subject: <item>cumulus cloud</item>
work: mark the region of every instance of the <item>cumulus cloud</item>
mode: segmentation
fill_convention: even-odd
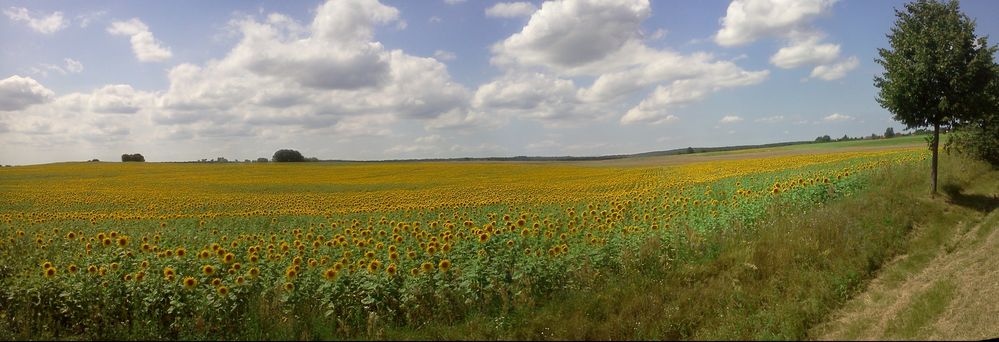
[[[706,95],[706,88],[696,82],[688,80],[678,80],[667,86],[661,85],[656,87],[652,94],[643,100],[636,106],[627,111],[620,121],[623,124],[648,123],[653,124],[657,124],[676,121],[679,118],[669,112],[676,107],[677,107],[703,99]]]
[[[467,1],[468,0],[444,0],[445,3],[449,5],[455,5],[463,3]]]
[[[498,3],[485,10],[485,15],[489,17],[512,18],[529,16],[538,10],[533,4],[526,2],[510,2],[508,3]]]
[[[651,10],[647,1],[635,0],[607,1],[581,0],[583,1],[554,1],[544,3],[521,31],[494,45],[492,49],[495,55],[492,62],[503,65],[514,63],[525,65],[542,66],[557,70],[569,72],[599,62],[609,55],[621,49],[626,43],[639,37],[640,23],[650,15]]]
[[[736,46],[750,43],[763,37],[773,35],[783,35],[797,31],[805,30],[808,21],[822,14],[831,7],[837,0],[733,0],[728,7],[726,16],[721,19],[722,28],[718,31],[714,37],[715,42],[723,46]]]
[[[772,64],[783,69],[790,69],[805,66],[815,66],[810,77],[830,80],[842,77],[851,69],[856,66],[855,57],[840,59],[840,45],[820,42],[824,37],[823,33],[812,26],[811,21],[829,11],[837,0],[735,0],[730,3],[725,17],[721,19],[722,27],[714,36],[715,42],[722,46],[736,46],[750,43],[765,37],[775,37],[785,41],[785,45],[769,58]]]
[[[745,71],[730,61],[717,60],[712,54],[700,53],[686,55],[646,46],[640,24],[652,14],[649,2],[644,0],[624,0],[606,1],[582,0],[545,2],[532,16],[522,30],[493,45],[492,63],[505,69],[507,74],[496,81],[480,86],[472,105],[477,108],[484,106],[520,110],[522,117],[547,120],[569,118],[598,118],[620,106],[622,101],[637,92],[657,87],[647,99],[623,115],[620,123],[655,122],[669,122],[672,116],[663,105],[677,106],[702,99],[708,94],[725,88],[759,83],[766,79],[768,71]],[[577,76],[590,76],[596,80],[587,88],[579,88],[568,79]]]
[[[592,117],[593,113],[584,108],[582,101],[577,97],[577,88],[571,80],[557,78],[543,73],[525,73],[509,73],[491,82],[479,86],[472,100],[472,107],[510,115],[536,119],[550,119]]]
[[[814,68],[811,73],[811,77],[818,78],[829,81],[839,79],[845,76],[846,73],[856,68],[859,64],[859,60],[854,56],[847,59],[839,63],[828,65],[819,65]]]
[[[770,58],[770,62],[776,66],[786,69],[795,68],[806,65],[827,64],[834,62],[839,57],[840,47],[838,44],[819,44],[819,37],[813,36],[803,40],[793,42],[789,45],[781,48]]]
[[[719,120],[719,123],[726,124],[727,124],[735,123],[740,122],[744,119],[738,116],[724,116],[723,118]]]
[[[849,121],[854,119],[854,117],[837,113],[834,113],[830,115],[823,118],[823,121],[828,122],[836,122]]]
[[[54,93],[30,77],[23,77],[15,75],[0,81],[0,111],[20,111],[30,106],[47,102],[54,96]]]
[[[137,91],[129,85],[107,85],[96,90],[89,96],[88,103],[89,109],[94,112],[100,113],[117,114],[132,114],[137,112],[143,108],[148,108],[152,106],[154,101],[151,94]]]
[[[149,30],[148,26],[137,18],[133,18],[127,21],[118,21],[114,22],[107,28],[107,32],[113,35],[120,35],[129,36],[133,52],[138,60],[142,62],[156,62],[165,61],[173,56],[169,48],[162,46],[162,42],[157,41]]]
[[[223,59],[209,61],[203,65],[180,64],[168,72],[170,87],[159,99],[165,110],[153,115],[153,120],[162,124],[191,126],[197,129],[208,122],[247,125],[257,127],[269,126],[298,127],[319,130],[342,137],[363,135],[378,136],[390,134],[390,127],[401,120],[420,120],[429,126],[434,123],[442,127],[467,121],[471,115],[467,107],[469,93],[464,87],[452,81],[445,65],[433,58],[416,57],[399,50],[388,50],[372,36],[376,26],[398,22],[399,10],[372,0],[328,2],[319,6],[311,23],[301,24],[282,14],[269,14],[262,20],[247,17],[234,20],[229,25],[243,37]],[[447,115],[447,122],[437,121]]]
[[[48,15],[41,14],[34,16],[30,13],[28,9],[21,7],[9,7],[2,12],[11,20],[25,23],[34,31],[45,34],[51,34],[68,27],[68,21],[65,20],[62,12],[57,11]]]
[[[26,146],[31,149],[57,149],[66,153],[91,146],[106,146],[126,142],[132,131],[151,132],[155,130],[149,126],[147,114],[154,107],[155,94],[136,90],[128,85],[108,85],[87,93],[72,93],[56,97],[50,91],[45,95],[46,100],[31,106],[23,106],[3,119],[8,125],[8,134],[5,138],[5,142]]]

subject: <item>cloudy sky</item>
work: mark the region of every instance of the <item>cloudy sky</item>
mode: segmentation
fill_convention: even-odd
[[[872,77],[881,72],[874,60],[903,1],[813,0],[656,1],[608,0],[501,2],[446,0],[379,2],[375,0],[295,1],[3,1],[0,9],[0,164],[27,164],[86,159],[118,160],[122,153],[142,153],[148,161],[181,161],[207,158],[252,159],[271,156],[278,148],[293,148],[322,159],[376,159],[537,155],[594,155],[643,152],[693,146],[717,146],[813,139],[821,134],[857,136],[904,128],[876,103]],[[964,0],[961,9],[978,22],[978,34],[999,38],[999,0]]]

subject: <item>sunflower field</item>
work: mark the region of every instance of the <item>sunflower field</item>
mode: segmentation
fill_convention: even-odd
[[[379,325],[416,326],[431,320],[458,320],[471,314],[529,307],[558,293],[586,286],[590,278],[611,277],[630,264],[640,246],[651,239],[696,246],[702,235],[766,219],[767,208],[786,203],[810,207],[863,189],[866,175],[891,166],[919,163],[927,158],[922,148],[900,148],[876,151],[842,152],[712,161],[666,166],[620,167],[566,163],[436,162],[203,164],[163,163],[65,163],[0,169],[0,339],[28,336],[60,338],[229,339],[267,336],[266,331],[279,328],[326,331],[335,336],[359,336]],[[685,262],[679,252],[666,262]]]

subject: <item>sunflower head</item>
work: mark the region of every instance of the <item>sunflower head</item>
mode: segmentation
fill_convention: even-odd
[[[324,278],[328,280],[333,280],[336,276],[338,271],[333,268],[329,268],[323,272],[323,274]]]

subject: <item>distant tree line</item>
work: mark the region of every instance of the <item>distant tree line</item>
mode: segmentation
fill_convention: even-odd
[[[827,135],[819,136],[813,141],[819,143],[826,142],[839,141],[862,140],[887,139],[901,136],[918,135],[927,134],[932,133],[926,129],[917,129],[909,133],[896,133],[892,127],[888,127],[885,131],[883,135],[878,135],[877,133],[873,133],[869,136],[861,137],[850,137],[846,135],[838,139],[834,139]],[[947,132],[947,129],[943,130]]]
[[[304,157],[299,151],[291,149],[281,149],[274,153],[273,158],[260,157],[252,160],[250,159],[242,159],[244,160],[235,159],[231,160],[225,157],[218,157],[211,159],[205,158],[191,162],[200,163],[265,163],[273,161],[274,162],[316,162],[321,161],[315,157]]]

